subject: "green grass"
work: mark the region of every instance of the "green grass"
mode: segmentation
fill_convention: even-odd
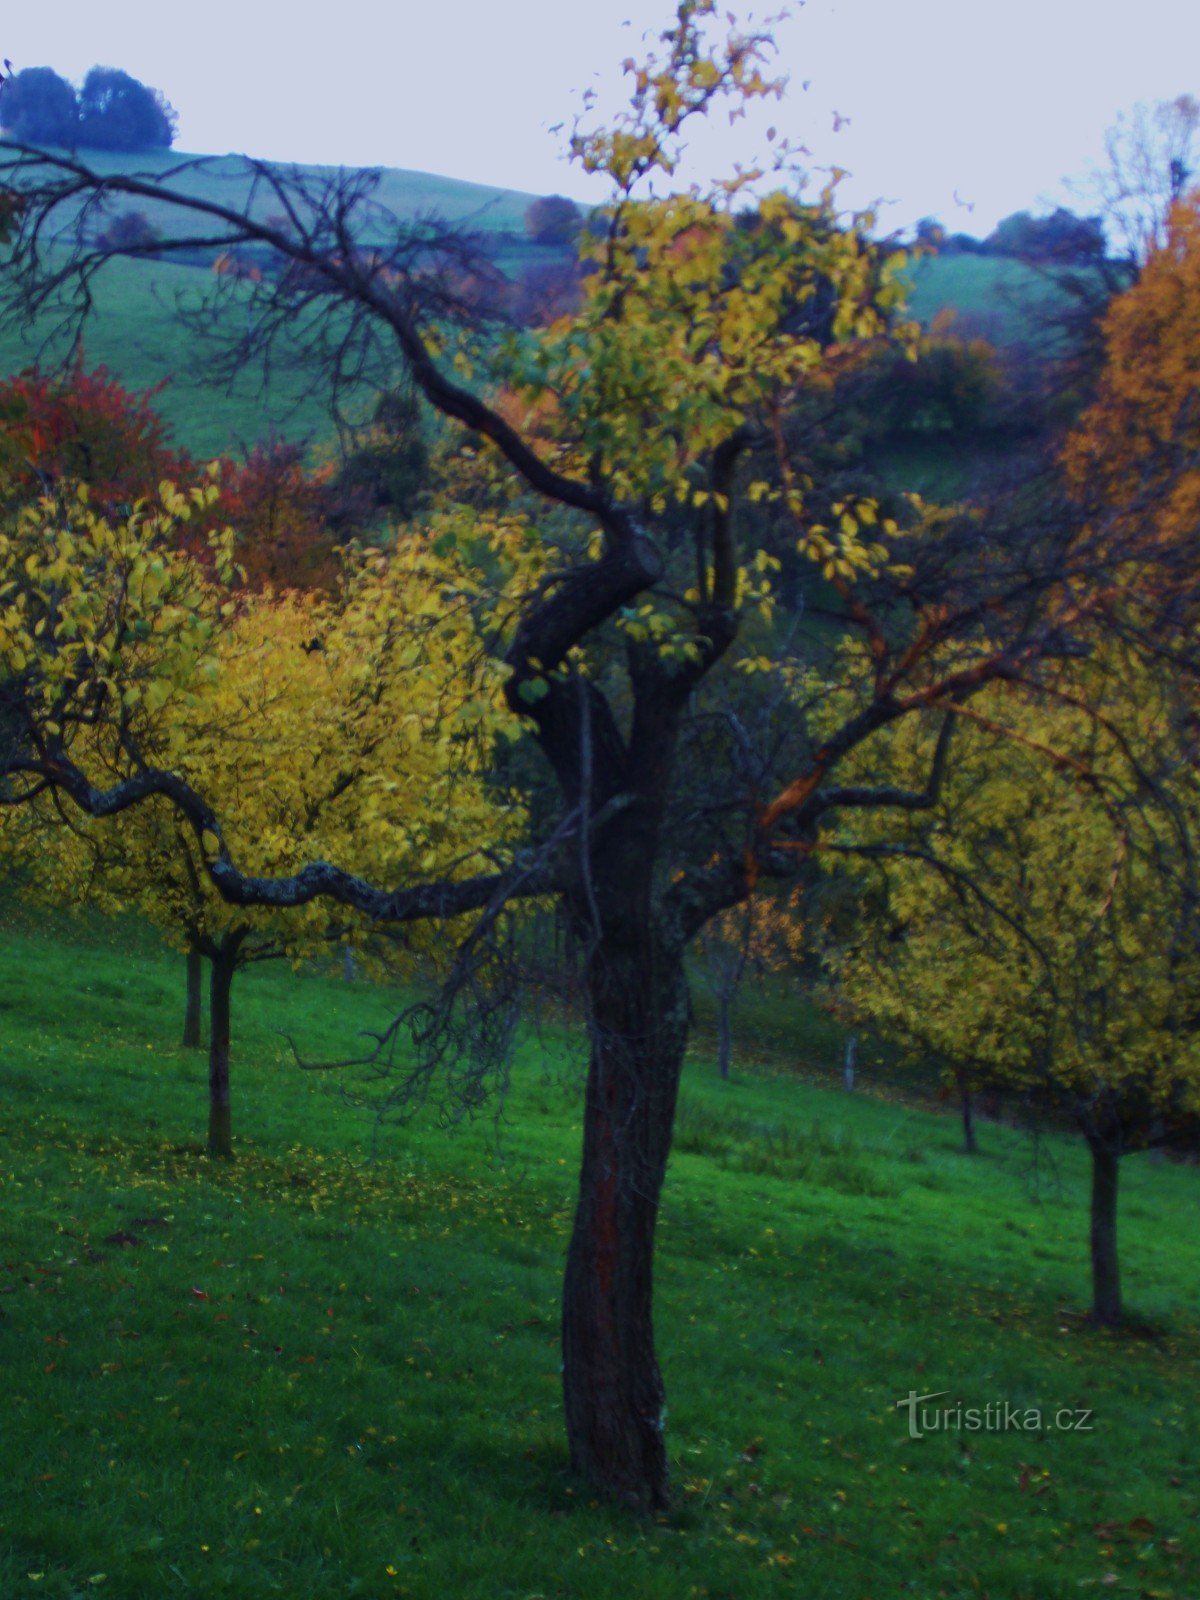
[[[384,991],[276,967],[250,972],[235,991],[235,1164],[210,1164],[197,1152],[205,1119],[203,1061],[178,1051],[183,965],[134,928],[58,929],[12,919],[0,933],[0,1343],[5,1389],[0,1455],[0,1596],[390,1597],[803,1597],[1054,1600],[1095,1591],[1192,1600],[1200,1589],[1196,1552],[1196,1172],[1132,1158],[1125,1164],[1122,1233],[1127,1292],[1142,1332],[1115,1338],[1086,1329],[1085,1168],[1075,1144],[1049,1140],[1058,1176],[1030,1198],[1027,1145],[1012,1131],[984,1124],[982,1157],[962,1157],[955,1120],[817,1082],[834,1040],[786,1039],[780,991],[743,1022],[761,1066],[722,1086],[703,1047],[689,1064],[662,1217],[657,1316],[679,1509],[642,1523],[595,1504],[566,1471],[558,1397],[557,1305],[579,1138],[579,1063],[563,1034],[525,1041],[498,1139],[490,1118],[450,1131],[435,1117],[378,1132],[328,1078],[292,1067],[277,1029],[292,1030],[312,1056],[335,1052],[389,1009]],[[965,1404],[1092,1408],[1094,1431],[939,1434],[911,1441],[894,1402],[910,1391],[948,1390]]]
[[[966,254],[923,258],[912,268],[909,310],[927,328],[942,311],[955,313],[949,331],[968,337],[982,336],[998,347],[1024,345],[1043,351],[1047,318],[1054,319],[1070,302],[1049,272],[1015,259]]]
[[[84,333],[85,365],[90,369],[103,364],[129,389],[138,392],[167,383],[152,403],[171,428],[173,438],[203,461],[276,433],[292,440],[322,440],[332,435],[328,406],[317,389],[295,369],[277,368],[265,393],[254,375],[248,374],[229,391],[215,381],[208,365],[212,352],[190,338],[176,311],[178,299],[194,304],[213,284],[209,272],[199,268],[119,257],[109,262],[95,284],[96,309]],[[38,361],[47,367],[64,356],[61,342],[45,343],[52,330],[48,319],[29,331],[9,321],[0,324],[0,372],[11,374]]]
[[[228,392],[206,371],[207,350],[188,335],[175,312],[179,297],[193,304],[214,285],[208,268],[118,257],[108,263],[96,283],[96,309],[84,334],[87,365],[106,364],[128,388],[141,391],[168,379],[168,386],[155,402],[179,442],[203,460],[255,442],[273,432],[293,440],[320,441],[332,436],[327,397],[309,375],[283,364],[275,369],[265,390],[249,375]],[[546,251],[523,241],[525,211],[535,196],[402,169],[383,169],[377,200],[401,219],[436,217],[488,234],[502,235],[500,264],[515,272],[527,259],[545,259]],[[243,210],[263,221],[281,207],[260,189],[252,198],[240,157],[211,157],[176,181],[179,190]],[[0,326],[0,373],[11,374],[39,359],[46,365],[61,357],[70,345],[45,343],[53,325],[46,319],[30,331],[10,322]],[[142,152],[136,158],[100,151],[82,153],[88,164],[106,175],[130,170],[157,175],[182,162],[200,159],[175,152]],[[178,229],[179,219],[167,206],[116,201],[116,209],[137,208],[165,234]],[[329,169],[301,167],[295,170],[313,180]],[[239,313],[233,305],[223,312],[226,322]]]
[[[380,180],[373,199],[401,219],[435,217],[483,231],[523,233],[525,211],[536,197],[531,193],[493,187],[408,169],[379,168]],[[281,212],[282,206],[267,186],[253,184],[241,155],[204,156],[172,150],[129,153],[82,150],[79,159],[105,177],[128,173],[153,179],[172,172],[171,185],[183,194],[215,202],[263,221]],[[179,229],[178,211],[164,204],[117,196],[115,208],[142,210],[151,224],[168,233]],[[339,169],[314,165],[279,166],[311,186],[335,175]],[[175,170],[192,162],[187,171]]]

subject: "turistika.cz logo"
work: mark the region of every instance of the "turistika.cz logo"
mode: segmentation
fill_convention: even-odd
[[[947,1398],[951,1391],[940,1391],[924,1394],[910,1390],[907,1397],[896,1402],[896,1408],[908,1412],[909,1438],[919,1439],[936,1432],[1004,1432],[1093,1431],[1093,1410],[1085,1408],[1057,1408],[1049,1412],[1039,1407],[1018,1406],[1006,1401],[990,1402],[983,1406],[968,1406],[959,1401],[947,1406],[938,1406],[931,1403]]]

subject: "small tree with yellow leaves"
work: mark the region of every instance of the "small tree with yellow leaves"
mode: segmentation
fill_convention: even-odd
[[[1123,1156],[1156,1144],[1194,1145],[1200,1134],[1200,962],[1196,952],[1196,908],[1185,859],[1200,816],[1193,734],[1174,686],[1110,660],[1103,677],[1092,663],[1087,712],[1074,703],[1079,690],[1022,704],[989,693],[973,707],[978,718],[958,728],[956,758],[937,805],[919,820],[845,828],[832,847],[853,859],[862,898],[869,908],[832,964],[839,1009],[978,1085],[1006,1090],[1076,1123],[1092,1159],[1091,1220],[1092,1318],[1112,1326],[1123,1317],[1117,1250],[1118,1163]],[[897,727],[893,738],[896,767],[920,771],[928,758],[916,722]],[[1138,793],[1127,784],[1131,756],[1143,781]]]
[[[286,874],[315,854],[387,880],[438,871],[452,877],[498,857],[520,826],[519,811],[490,789],[486,775],[500,708],[498,670],[479,649],[465,576],[415,539],[393,553],[352,559],[337,597],[292,594],[230,597],[193,574],[187,561],[164,551],[161,560],[193,597],[203,638],[186,674],[154,677],[157,640],[150,624],[142,650],[148,679],[122,689],[120,714],[79,718],[64,744],[71,761],[96,784],[113,785],[148,762],[171,769],[209,795],[235,832],[240,856],[264,876]],[[209,1101],[208,1152],[231,1155],[230,1000],[234,975],[248,963],[280,958],[298,961],[338,941],[361,943],[371,924],[352,910],[334,916],[319,900],[289,911],[227,904],[205,871],[204,843],[162,795],[104,822],[64,811],[51,788],[9,816],[0,838],[31,867],[31,890],[43,898],[141,912],[179,947],[210,962]],[[93,591],[138,583],[152,604],[153,590],[135,558],[113,568],[93,567]],[[172,523],[152,520],[130,532],[156,546]],[[418,927],[405,945],[409,962],[435,942]],[[35,541],[48,505],[24,525]],[[146,618],[123,623],[139,631]]]

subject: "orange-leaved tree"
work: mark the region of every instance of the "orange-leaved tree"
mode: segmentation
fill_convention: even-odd
[[[1200,523],[1200,193],[1199,189],[1170,208],[1165,241],[1151,248],[1138,282],[1112,302],[1104,322],[1105,362],[1096,398],[1069,439],[1064,455],[1065,474],[1079,501],[1113,524],[1115,535],[1136,546],[1150,573],[1164,560],[1173,569],[1193,560],[1196,531]]]
[[[87,482],[93,504],[109,509],[129,508],[140,499],[155,496],[160,482],[187,483],[198,476],[189,456],[170,442],[169,430],[152,404],[163,385],[139,394],[126,389],[104,365],[87,370],[81,343],[67,371],[45,372],[32,368],[0,381],[0,434],[13,499],[29,499],[53,490],[59,481]]]

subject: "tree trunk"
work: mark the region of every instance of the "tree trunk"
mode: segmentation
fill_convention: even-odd
[[[1116,1326],[1122,1321],[1122,1310],[1117,1243],[1117,1214],[1119,1155],[1113,1144],[1098,1140],[1089,1140],[1092,1158],[1092,1183],[1090,1237],[1093,1284],[1092,1320],[1099,1326]]]
[[[856,1035],[851,1035],[847,1040],[845,1048],[843,1067],[843,1087],[848,1092],[852,1092],[854,1088],[858,1039]]]
[[[718,995],[718,1063],[719,1075],[722,1080],[728,1080],[731,1073],[733,1045],[733,1000],[730,994],[723,992]]]
[[[1149,1152],[1148,1160],[1153,1164],[1158,1165],[1164,1161],[1163,1141],[1165,1136],[1165,1125],[1164,1118],[1160,1115],[1156,1115],[1151,1121],[1148,1146]]]
[[[186,955],[186,984],[185,1017],[181,1048],[188,1049],[197,1049],[202,1047],[202,1021],[203,958],[199,950],[189,949]]]
[[[232,982],[237,968],[236,949],[222,948],[211,960],[210,989],[209,1096],[208,1154],[213,1157],[232,1158],[231,1102],[229,1069],[230,1059],[230,1006]]]
[[[972,1094],[966,1073],[960,1072],[958,1076],[965,1153],[972,1155],[978,1153],[978,1144],[974,1124]]]
[[[668,1474],[664,1430],[664,1390],[655,1352],[652,1319],[653,1248],[658,1206],[669,1151],[688,1024],[688,1002],[681,950],[632,919],[618,935],[606,929],[587,966],[592,1046],[587,1087],[579,1197],[565,1273],[562,1335],[566,1424],[573,1468],[608,1498],[644,1510],[662,1509],[668,1502]]]

